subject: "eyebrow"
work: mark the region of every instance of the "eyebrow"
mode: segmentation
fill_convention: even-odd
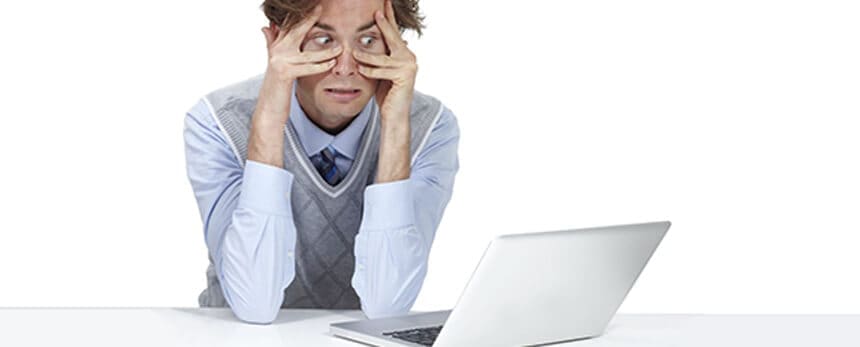
[[[358,28],[356,32],[361,32],[371,28],[375,26],[375,20],[373,20],[365,24]]]
[[[375,20],[373,20],[359,27],[356,31],[357,32],[361,32],[371,28],[376,25]],[[324,30],[331,31],[335,31],[335,29],[330,25],[324,23],[318,22],[314,24],[314,26]]]

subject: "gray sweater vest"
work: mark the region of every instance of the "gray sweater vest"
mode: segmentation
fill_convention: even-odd
[[[287,121],[284,154],[285,169],[294,175],[291,198],[294,221],[297,231],[295,255],[295,277],[284,293],[283,308],[360,309],[360,301],[351,284],[354,267],[354,240],[361,222],[365,187],[373,183],[377,166],[380,122],[379,111],[375,101],[371,100],[373,104],[371,117],[363,133],[356,157],[347,175],[335,186],[329,185],[318,173],[305,153],[291,124]],[[242,168],[247,158],[247,148],[250,125],[262,82],[263,74],[209,93],[204,99]],[[415,91],[410,110],[411,134],[411,157],[413,163],[425,144],[443,109],[443,105],[437,99]],[[200,307],[227,307],[210,253],[210,264],[207,270],[208,287],[199,295]]]

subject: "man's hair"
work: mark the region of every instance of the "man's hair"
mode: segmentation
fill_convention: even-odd
[[[261,6],[266,17],[272,22],[278,25],[284,24],[284,29],[289,30],[309,14],[319,2],[319,0],[264,0]],[[424,27],[423,21],[424,17],[419,14],[418,0],[391,0],[395,14],[395,18],[402,32],[408,29],[413,30],[420,36]]]

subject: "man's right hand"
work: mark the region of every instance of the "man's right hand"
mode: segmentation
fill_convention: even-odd
[[[269,27],[262,28],[266,41],[269,61],[262,84],[251,124],[248,147],[248,160],[252,160],[273,166],[283,168],[284,127],[288,118],[293,90],[293,82],[300,77],[322,73],[336,66],[336,58],[342,51],[340,45],[326,51],[302,52],[301,48],[304,38],[321,17],[322,7],[318,5],[308,17],[295,25],[291,30],[287,31],[283,23],[277,28],[271,22]]]
[[[297,24],[287,32],[283,23],[278,27],[271,26],[262,28],[267,43],[269,62],[267,73],[272,72],[279,81],[292,83],[296,78],[325,72],[335,66],[337,57],[341,52],[343,48],[339,45],[325,51],[302,52],[301,47],[304,39],[312,27],[317,23],[323,9],[319,4],[309,16]]]

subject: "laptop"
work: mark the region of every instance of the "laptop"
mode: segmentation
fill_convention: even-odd
[[[550,344],[592,338],[602,334],[670,226],[670,221],[536,233],[504,235],[491,241],[453,310],[420,313],[396,317],[335,323],[329,326],[333,335],[360,343],[379,346],[514,346]]]

